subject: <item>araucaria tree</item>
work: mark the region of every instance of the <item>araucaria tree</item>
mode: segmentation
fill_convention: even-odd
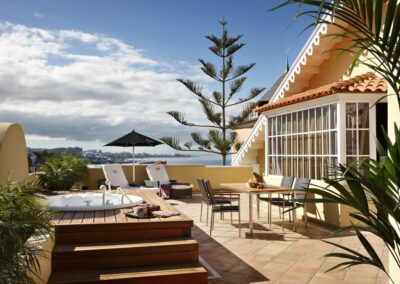
[[[244,121],[250,114],[257,103],[255,99],[266,89],[262,88],[253,88],[246,97],[236,98],[247,78],[245,75],[255,64],[242,65],[236,66],[233,63],[233,57],[245,44],[239,42],[241,35],[230,37],[226,28],[227,21],[223,20],[220,23],[222,27],[222,33],[221,37],[210,35],[205,37],[213,43],[209,48],[212,53],[218,57],[221,65],[220,70],[217,70],[216,66],[210,62],[200,59],[201,69],[205,74],[220,84],[221,88],[219,91],[214,91],[209,95],[204,94],[200,84],[191,80],[183,79],[176,79],[181,83],[192,93],[197,96],[206,118],[211,123],[205,124],[200,124],[188,122],[183,113],[176,111],[169,111],[168,114],[181,124],[185,126],[204,128],[209,128],[209,130],[206,138],[199,132],[195,132],[191,133],[191,137],[198,147],[193,148],[193,142],[188,142],[181,146],[178,138],[168,137],[161,138],[162,141],[176,150],[185,151],[198,151],[219,154],[222,158],[222,164],[226,165],[226,157],[238,150],[241,146],[238,140],[237,134],[230,129],[236,125]],[[243,108],[239,114],[228,116],[227,109],[242,104]]]

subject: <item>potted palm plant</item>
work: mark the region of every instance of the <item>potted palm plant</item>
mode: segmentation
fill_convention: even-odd
[[[0,283],[34,283],[34,280],[28,275],[36,275],[40,268],[38,259],[43,253],[37,242],[32,242],[28,240],[31,238],[42,238],[52,234],[50,222],[52,214],[48,208],[41,199],[41,197],[35,194],[40,189],[37,182],[22,184],[12,184],[0,185],[0,279]]]

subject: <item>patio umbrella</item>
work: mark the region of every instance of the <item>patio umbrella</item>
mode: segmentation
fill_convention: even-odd
[[[133,158],[132,162],[133,172],[133,183],[135,180],[135,173],[134,169],[135,159],[135,153],[134,151],[135,147],[139,146],[143,146],[144,147],[149,146],[153,147],[158,145],[163,144],[163,143],[154,139],[141,134],[136,132],[133,129],[131,132],[115,140],[104,145],[105,146],[111,146],[128,147],[132,147],[132,152]]]

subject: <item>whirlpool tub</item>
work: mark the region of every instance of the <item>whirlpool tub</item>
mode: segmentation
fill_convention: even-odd
[[[89,211],[102,210],[124,208],[133,206],[142,203],[143,199],[139,196],[122,194],[112,193],[79,193],[77,194],[70,194],[51,196],[46,196],[50,208],[56,211]]]

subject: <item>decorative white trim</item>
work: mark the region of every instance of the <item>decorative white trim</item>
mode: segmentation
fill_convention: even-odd
[[[328,33],[328,24],[319,24],[315,29],[311,35],[301,51],[284,78],[278,87],[271,99],[271,103],[283,98],[285,92],[289,91],[291,84],[295,82],[297,75],[301,73],[302,67],[307,65],[308,58],[312,56],[316,56],[315,47],[320,45],[322,36]],[[331,17],[329,15],[324,17],[326,21],[330,21]]]
[[[235,156],[231,163],[233,167],[234,166],[238,166],[242,164],[241,163],[246,154],[250,149],[253,144],[256,140],[256,139],[262,131],[263,127],[265,129],[267,121],[266,117],[264,115],[260,115],[251,132]]]

